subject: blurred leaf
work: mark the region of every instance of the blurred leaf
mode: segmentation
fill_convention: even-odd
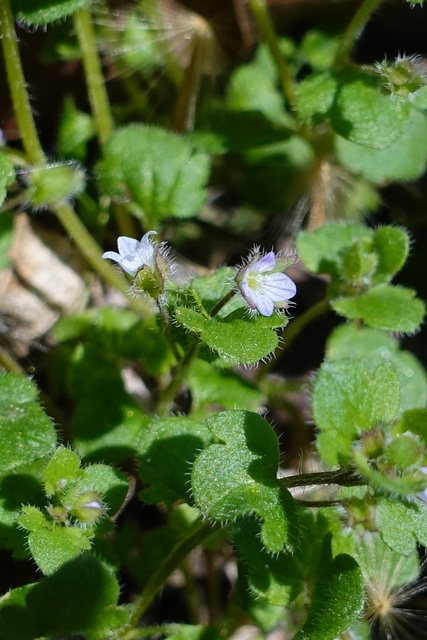
[[[349,68],[337,75],[340,85],[330,113],[332,127],[340,136],[357,144],[377,149],[384,149],[400,138],[405,128],[411,108],[409,102],[392,98],[382,91],[382,81],[378,75],[358,69]]]
[[[297,98],[298,113],[304,123],[315,125],[321,123],[327,118],[334,101],[338,85],[337,80],[330,72],[326,72],[310,75],[303,79],[297,86],[296,92]]]
[[[339,136],[336,137],[335,146],[338,159],[344,166],[354,173],[361,175],[371,182],[379,184],[394,181],[414,180],[424,173],[427,162],[427,115],[412,109],[401,135],[398,139],[385,148],[378,149],[356,143]]]
[[[223,409],[244,409],[255,411],[261,406],[264,396],[257,387],[234,372],[219,370],[212,365],[202,360],[196,360],[191,369],[188,379],[188,383],[192,398],[191,416],[205,415],[207,408],[218,405]]]
[[[35,25],[44,25],[54,22],[72,14],[76,11],[90,4],[90,0],[11,0],[12,10],[16,18],[28,24]]]
[[[333,331],[328,340],[326,350],[326,357],[329,361],[347,358],[358,358],[366,360],[381,362],[388,361],[392,363],[396,370],[399,379],[401,391],[400,396],[400,412],[419,407],[425,407],[427,402],[427,379],[425,371],[420,362],[411,353],[401,350],[399,343],[395,338],[382,332],[366,327],[362,327],[352,323],[348,323],[338,327]]]
[[[70,96],[64,99],[63,109],[59,125],[58,138],[58,150],[60,154],[67,158],[75,158],[82,161],[86,155],[87,142],[94,137],[96,132],[93,118],[89,115],[77,109],[73,100]]]
[[[204,204],[206,199],[205,186],[209,176],[209,159],[206,154],[196,151],[190,142],[184,138],[165,130],[148,126],[137,125],[124,128],[113,134],[107,143],[104,154],[104,159],[97,165],[101,186],[107,194],[113,197],[129,200],[135,204],[147,227],[156,229],[164,219],[169,217],[186,218],[195,215]]]
[[[2,205],[6,198],[7,194],[7,187],[11,185],[14,181],[15,177],[15,172],[13,162],[11,158],[6,154],[0,151],[0,205]],[[4,217],[4,212],[0,217],[0,219]]]
[[[283,489],[276,477],[279,458],[277,437],[268,423],[258,415],[245,411],[226,411],[210,416],[206,422],[216,442],[207,446],[198,456],[194,463],[191,476],[192,492],[196,505],[205,517],[218,521],[228,521],[248,512],[256,513],[263,521],[261,528],[261,539],[264,546],[270,551],[275,552],[293,548],[296,522],[296,509],[290,493]]]
[[[378,503],[377,507],[376,524],[385,543],[392,549],[401,554],[408,555],[416,551],[416,544],[417,540],[422,546],[427,546],[427,506],[422,500],[406,501],[389,498],[382,498]]]

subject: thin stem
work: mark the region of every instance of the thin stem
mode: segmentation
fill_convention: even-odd
[[[178,391],[184,382],[186,378],[191,365],[199,350],[199,343],[197,337],[177,367],[172,379],[161,395],[157,407],[157,413],[159,416],[163,416],[167,415]]]
[[[190,64],[185,71],[179,89],[178,98],[176,104],[171,129],[179,134],[186,131],[191,131],[194,127],[197,100],[200,84],[198,45],[196,42],[191,58]]]
[[[209,314],[211,318],[215,317],[219,312],[226,304],[226,303],[234,297],[236,293],[236,291],[232,290],[222,298],[213,308]]]
[[[109,106],[109,102],[95,40],[95,36],[92,23],[90,9],[85,7],[81,9],[74,14],[74,24],[79,43],[88,91],[89,98],[94,117],[97,134],[100,145],[103,148],[106,142],[113,132],[113,121]]]
[[[305,327],[316,318],[326,312],[329,307],[329,298],[326,297],[308,309],[298,317],[290,321],[281,334],[282,341],[280,345],[277,349],[273,358],[268,362],[260,366],[256,377],[258,381],[262,380],[264,376],[268,373],[274,364],[278,356],[283,354],[283,351],[289,348],[295,339]]]
[[[295,487],[336,484],[342,486],[362,486],[367,484],[366,480],[361,477],[351,469],[340,469],[336,471],[330,471],[301,474],[280,478],[281,485],[288,489]]]
[[[90,104],[92,109],[99,144],[102,150],[113,132],[114,125],[103,75],[101,63],[98,53],[90,9],[86,7],[76,12],[73,17],[80,48]],[[124,205],[114,203],[113,212],[120,234],[134,238],[135,232],[133,221]]]
[[[14,359],[7,351],[7,350],[0,346],[0,367],[4,368],[9,372],[17,374],[26,375],[25,371]]]
[[[11,11],[9,0],[0,0],[0,34],[2,41],[7,77],[16,118],[26,153],[30,163],[44,166],[45,158],[38,136],[27,91],[19,50],[17,36],[15,31],[13,15]]]
[[[357,10],[341,37],[341,41],[335,59],[335,66],[341,66],[349,62],[350,56],[356,41],[366,25],[372,14],[378,7],[382,0],[364,0]]]
[[[255,20],[262,39],[267,45],[278,70],[281,86],[286,100],[291,110],[296,112],[296,99],[293,79],[286,61],[280,49],[276,33],[272,23],[266,0],[247,0]]]
[[[175,570],[194,548],[200,544],[220,526],[208,523],[204,523],[199,518],[194,524],[188,536],[176,544],[162,563],[152,575],[148,582],[133,606],[133,611],[129,622],[134,627],[144,615],[156,595],[167,580],[171,573]],[[126,629],[120,637],[127,638]]]

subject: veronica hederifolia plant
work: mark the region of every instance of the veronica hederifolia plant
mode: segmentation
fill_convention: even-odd
[[[0,194],[7,206],[7,193],[19,187],[14,179],[14,162],[28,171],[26,199],[40,216],[48,208],[56,215],[95,271],[124,294],[129,308],[91,308],[61,320],[55,328],[57,347],[42,381],[50,411],[63,406],[67,416],[55,411],[60,437],[38,401],[36,387],[20,370],[1,376],[0,544],[16,558],[31,562],[39,571],[25,584],[12,583],[0,601],[0,635],[8,640],[80,635],[92,640],[165,636],[177,639],[230,637],[248,616],[264,636],[283,627],[298,640],[324,640],[354,636],[370,622],[392,637],[403,596],[411,591],[418,567],[416,544],[426,544],[425,470],[427,385],[424,370],[415,357],[401,348],[397,336],[417,332],[424,318],[424,306],[414,290],[394,281],[408,257],[410,242],[407,231],[392,225],[373,229],[357,223],[332,224],[298,234],[299,263],[326,285],[326,297],[306,312],[294,307],[297,287],[287,273],[296,259],[256,248],[241,266],[213,268],[184,282],[173,279],[174,267],[160,234],[177,242],[199,232],[209,219],[206,183],[215,184],[227,163],[230,151],[242,162],[240,198],[260,209],[250,222],[306,199],[309,180],[313,227],[330,218],[339,184],[350,194],[363,193],[362,203],[339,213],[371,208],[376,185],[415,178],[424,172],[427,160],[424,76],[416,61],[406,57],[365,67],[348,62],[352,47],[377,2],[365,0],[343,32],[327,36],[321,31],[298,42],[277,39],[265,1],[249,0],[263,43],[252,62],[237,69],[209,137],[200,130],[189,100],[174,129],[197,128],[192,137],[167,131],[168,113],[162,112],[155,126],[128,122],[121,107],[112,113],[123,126],[116,130],[102,82],[88,3],[78,0],[37,5],[27,2],[1,2],[2,40],[10,88],[23,145],[19,153],[7,143],[0,150]],[[100,151],[71,144],[83,166],[48,160],[37,136],[17,51],[12,15],[31,25],[50,25],[71,16],[80,43],[93,120],[82,137],[85,144],[95,131]],[[343,321],[329,336],[324,362],[312,377],[313,457],[317,472],[303,473],[281,468],[273,396],[288,399],[286,382],[260,361],[282,354],[309,323],[329,308]],[[174,570],[183,565],[188,594],[192,593],[191,551],[201,544],[207,546],[206,558],[220,558],[225,541],[231,570],[231,541],[238,555],[238,574],[229,606],[202,626],[193,605],[192,624],[144,628],[146,611]],[[162,526],[145,532],[125,510],[128,502],[155,504],[161,513]],[[200,91],[192,82],[202,43],[200,31],[188,39],[189,61],[179,96],[189,99]],[[126,279],[109,265],[93,236],[99,234],[105,245],[118,236],[118,250],[103,254],[123,269]],[[134,590],[126,604],[121,604],[118,577],[128,574]],[[219,229],[246,232],[243,210]],[[210,39],[216,33],[206,18],[191,17]],[[390,566],[388,592],[373,567]],[[126,96],[141,95],[141,87],[126,78]],[[91,174],[94,163],[99,202]],[[248,6],[236,2],[243,17]],[[4,368],[14,365],[1,354]]]

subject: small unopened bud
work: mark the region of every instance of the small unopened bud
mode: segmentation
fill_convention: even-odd
[[[80,495],[75,504],[70,511],[71,515],[78,519],[81,523],[88,523],[93,522],[101,517],[105,512],[105,507],[102,501],[102,493],[95,491],[87,491]]]
[[[426,80],[424,76],[423,70],[420,66],[419,59],[415,56],[410,57],[398,57],[392,64],[388,64],[386,61],[377,65],[376,69],[382,78],[384,89],[393,96],[404,98],[411,100],[413,94],[426,84]]]

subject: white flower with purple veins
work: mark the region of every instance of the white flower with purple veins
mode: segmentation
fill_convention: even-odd
[[[296,284],[286,275],[282,271],[292,265],[295,259],[280,258],[272,251],[262,256],[256,249],[248,263],[239,270],[235,278],[241,294],[251,309],[265,316],[271,316],[275,309],[287,309],[288,301],[296,295]]]
[[[156,265],[155,260],[156,245],[153,245],[149,237],[157,232],[153,231],[149,231],[142,237],[141,241],[128,237],[123,236],[119,237],[117,242],[118,248],[118,253],[113,251],[108,251],[103,254],[101,258],[110,259],[118,263],[124,271],[133,277],[142,269],[146,266],[150,269],[154,271]]]

